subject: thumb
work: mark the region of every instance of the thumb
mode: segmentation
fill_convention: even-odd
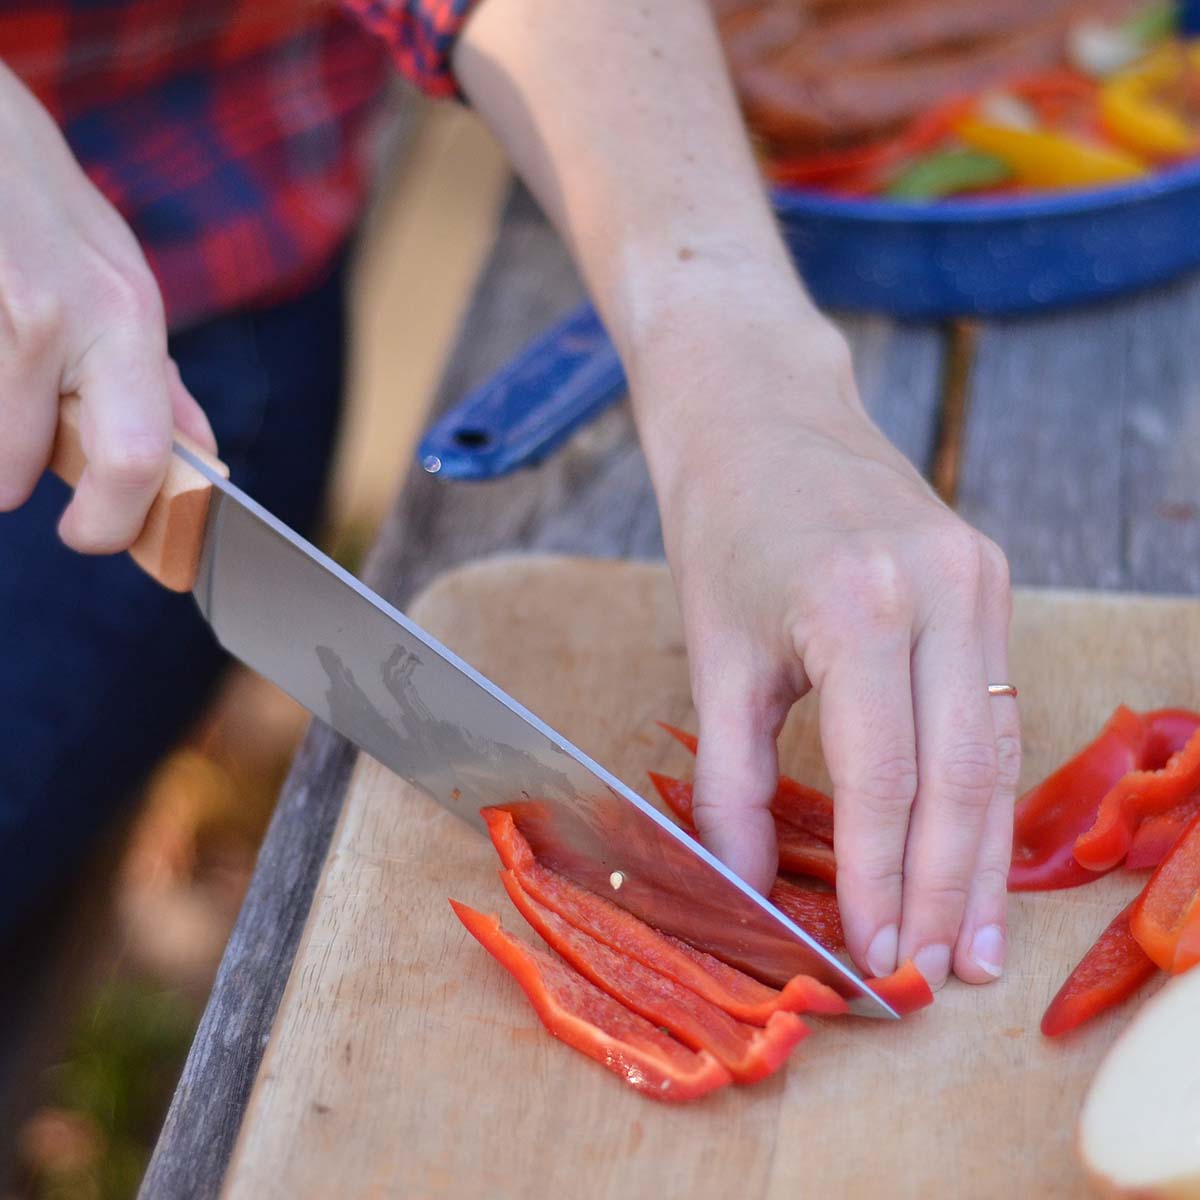
[[[751,687],[723,688],[699,701],[699,740],[695,776],[693,815],[703,845],[754,888],[765,895],[774,881],[778,863],[774,822],[769,807],[777,786],[778,770],[776,739],[784,714],[775,719],[754,701]]]

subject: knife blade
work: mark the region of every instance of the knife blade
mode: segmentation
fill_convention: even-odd
[[[132,554],[158,579],[183,591],[189,583],[197,605],[224,648],[405,780],[481,831],[480,807],[523,800],[538,806],[530,834],[534,850],[545,862],[656,926],[778,984],[802,972],[834,987],[862,1015],[893,1017],[897,1015],[846,966],[632,790],[226,479],[222,465],[178,439],[173,450],[177,462]],[[73,483],[84,465],[77,407],[64,406],[53,468]]]

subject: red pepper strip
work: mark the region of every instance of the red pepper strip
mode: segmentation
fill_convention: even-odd
[[[607,899],[593,893],[536,861],[511,812],[496,807],[481,810],[503,865],[515,873],[523,888],[543,905],[588,935],[699,994],[737,1019],[751,1024],[765,1025],[773,1013],[780,1011],[837,1014],[847,1011],[846,1001],[831,989],[806,976],[795,976],[781,992],[687,944],[656,930]]]
[[[813,153],[799,157],[772,161],[767,164],[768,175],[776,184],[793,187],[831,185],[839,180],[858,175],[865,170],[874,169],[896,159],[903,148],[896,138],[883,142]]]
[[[1041,1030],[1046,1037],[1055,1037],[1067,1033],[1125,1000],[1158,971],[1155,963],[1147,956],[1131,933],[1130,920],[1135,901],[1122,910],[1110,923],[1067,978],[1042,1017]]]
[[[1003,85],[1001,90],[1012,92],[1025,98],[1036,98],[1042,96],[1061,96],[1084,100],[1095,100],[1099,93],[1099,87],[1094,81],[1068,68],[1056,67],[1016,79]]]
[[[513,977],[526,994],[548,1032],[620,1076],[629,1086],[650,1097],[670,1101],[690,1101],[729,1084],[730,1074],[708,1051],[694,1052],[626,1008],[549,954],[526,945],[503,930],[496,915],[485,915],[451,899],[453,909],[466,928]]]
[[[907,960],[900,968],[889,976],[866,980],[867,984],[902,1017],[933,1004],[934,995],[926,980],[911,960]]]
[[[697,754],[698,746],[698,737],[685,731],[659,720],[657,724],[693,754]]]
[[[798,885],[782,878],[777,878],[768,897],[772,904],[811,935],[827,949],[834,953],[845,950],[846,945],[837,898],[835,892],[818,892]]]
[[[532,898],[522,887],[514,871],[506,870],[500,876],[513,904],[548,945],[585,978],[636,1013],[672,1034],[695,1051],[708,1050],[730,1073],[736,1082],[748,1085],[774,1072],[786,1061],[795,1045],[807,1035],[808,1027],[793,1013],[777,1012],[771,1015],[765,1029],[740,1022],[698,994],[589,936]]]
[[[1194,920],[1181,932],[1175,955],[1172,970],[1173,974],[1180,974],[1200,964],[1200,920]]]
[[[1148,736],[1142,760],[1138,767],[1143,770],[1158,770],[1165,767],[1174,754],[1183,749],[1191,737],[1200,727],[1200,713],[1185,709],[1160,709],[1141,714]]]
[[[1095,740],[1018,800],[1014,817],[1014,853],[1008,881],[1009,891],[1047,890],[1077,886],[1097,879],[1097,874],[1078,863],[1073,852],[1076,838],[1091,826],[1104,796],[1122,777],[1140,765],[1147,737],[1144,720],[1125,706],[1118,707]]]
[[[832,845],[834,830],[834,811],[832,799],[824,793],[800,783],[786,776],[780,776],[776,792],[771,804],[771,810],[776,819],[786,821],[801,829],[814,834]],[[694,754],[697,750],[698,740],[695,736],[659,721],[660,726]]]
[[[1167,811],[1189,798],[1200,789],[1200,729],[1160,771],[1137,770],[1128,773],[1107,792],[1099,808],[1094,824],[1076,840],[1074,850],[1075,859],[1083,866],[1094,871],[1103,871],[1115,866],[1125,857],[1138,825],[1144,819]]]
[[[1167,812],[1143,821],[1134,835],[1124,862],[1126,868],[1132,870],[1151,869],[1160,864],[1190,822],[1200,811],[1200,793]]]
[[[776,835],[780,870],[814,877],[832,885],[836,883],[836,860],[832,846],[821,837],[776,817]],[[695,836],[696,830],[691,818],[692,802],[692,784],[649,771],[649,776],[665,803],[680,820],[687,832]]]
[[[1168,971],[1182,971],[1190,961],[1200,935],[1200,816],[1196,816],[1150,879],[1135,903],[1130,920],[1132,934],[1149,957],[1161,968]]]

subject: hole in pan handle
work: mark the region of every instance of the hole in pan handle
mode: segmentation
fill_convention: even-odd
[[[424,470],[445,479],[484,480],[497,478],[521,467],[535,465],[624,394],[625,382],[620,360],[591,304],[574,310],[518,353],[517,357],[463,399],[429,428],[416,454]]]

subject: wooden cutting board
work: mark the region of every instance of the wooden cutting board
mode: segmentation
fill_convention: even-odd
[[[987,988],[949,983],[933,1008],[901,1024],[849,1019],[818,1022],[784,1073],[750,1089],[728,1089],[695,1105],[675,1108],[648,1101],[544,1033],[519,989],[456,922],[446,897],[502,914],[507,927],[533,938],[502,893],[491,848],[480,836],[369,759],[359,763],[226,1181],[226,1197],[633,1197],[1073,1197],[1087,1194],[1072,1151],[1073,1123],[1087,1081],[1131,1006],[1056,1044],[1039,1037],[1039,1017],[1066,974],[1140,882],[1120,873],[1076,891],[1013,898],[1010,970]],[[465,568],[439,580],[412,608],[417,621],[647,796],[647,768],[686,776],[691,758],[653,724],[657,717],[694,729],[683,642],[669,578],[662,566],[559,559],[507,559]],[[1031,784],[1092,736],[1116,704],[1200,706],[1200,605],[1196,601],[1078,593],[1026,592],[1017,597],[1012,676],[1021,690],[1025,745],[1024,785]],[[814,705],[799,704],[780,742],[784,768],[807,783],[827,785],[814,728]]]

